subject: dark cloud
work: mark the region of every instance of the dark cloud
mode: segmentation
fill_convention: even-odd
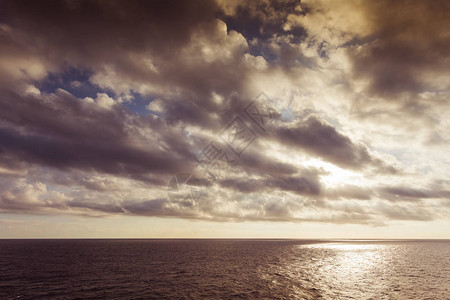
[[[273,191],[286,191],[301,195],[319,195],[321,190],[321,186],[316,172],[310,174],[306,174],[302,176],[280,177],[269,177],[261,179],[247,179],[243,178],[235,179],[224,179],[219,184],[223,187],[233,189],[243,193],[261,193]]]
[[[8,123],[20,127],[24,127],[28,130],[33,132],[88,141],[93,139],[106,141],[123,142],[126,137],[124,120],[126,112],[118,106],[114,105],[108,110],[87,101],[83,101],[62,90],[58,90],[55,94],[41,96],[31,95],[21,95],[12,91],[1,90],[0,107],[0,117],[3,123]]]
[[[383,187],[378,190],[382,197],[389,200],[394,201],[417,201],[421,199],[437,198],[441,198],[448,199],[450,196],[450,192],[447,190],[437,189],[429,189],[425,188],[421,189],[402,186],[392,186],[390,187]]]
[[[273,132],[273,138],[286,145],[297,147],[313,155],[319,156],[326,160],[344,168],[357,169],[361,169],[368,166],[376,167],[385,172],[395,172],[394,168],[385,164],[384,162],[370,154],[366,146],[362,144],[353,142],[350,138],[337,131],[334,127],[320,120],[312,114],[304,121],[296,120],[298,121],[290,125],[271,129]]]
[[[120,206],[108,203],[106,204],[90,201],[83,201],[77,200],[79,201],[71,201],[68,203],[68,207],[79,209],[84,209],[101,212],[111,214],[116,214],[125,213],[124,209]]]
[[[32,163],[41,164],[58,168],[74,168],[89,169],[126,176],[128,175],[145,180],[145,175],[150,172],[161,172],[168,173],[177,171],[182,162],[177,160],[163,152],[150,152],[129,146],[113,144],[107,144],[81,143],[78,141],[58,139],[35,134],[22,134],[18,131],[5,128],[0,128],[0,137],[2,141],[0,148],[0,152],[5,152],[16,159]]]
[[[284,177],[282,176],[293,175],[299,171],[297,167],[290,164],[279,161],[276,157],[269,156],[261,152],[259,146],[258,141],[248,149],[247,149],[242,157],[236,162],[235,167],[240,169],[248,174],[261,175],[265,176],[267,175]]]
[[[145,215],[166,215],[168,212],[168,210],[164,208],[167,203],[167,199],[155,199],[151,200],[135,202],[130,202],[123,205],[123,208],[128,212],[132,214]]]
[[[429,198],[433,196],[431,192],[429,191],[425,191],[412,188],[402,187],[388,187],[383,189],[382,188],[382,192],[387,193],[396,197],[405,198]]]
[[[353,51],[354,75],[359,78],[368,78],[370,81],[369,92],[391,100],[398,100],[401,93],[409,93],[413,94],[436,89],[424,80],[424,75],[437,75],[447,73],[450,65],[447,58],[450,52],[450,37],[448,33],[450,22],[448,15],[450,8],[450,2],[445,1],[369,1],[365,3],[366,16],[374,28],[371,37],[371,42]]]
[[[220,1],[218,2],[221,7],[218,17],[223,19],[231,30],[235,30],[242,33],[248,39],[258,38],[263,39],[269,38],[283,31],[283,26],[290,14],[300,15],[305,13],[296,9],[300,4],[298,1],[292,0],[272,1],[247,1],[243,2],[239,1]],[[300,36],[305,33],[299,27],[288,31],[294,33]]]
[[[97,171],[131,177],[142,180],[150,180],[152,172],[169,174],[193,167],[192,156],[189,146],[181,134],[171,130],[151,117],[133,117],[125,110],[119,106],[114,104],[110,107],[104,108],[95,103],[77,99],[62,90],[55,94],[44,96],[21,96],[8,92],[4,92],[0,101],[0,114],[2,122],[0,129],[0,135],[1,139],[0,152],[1,161],[18,161],[64,169],[72,168]],[[156,140],[150,143],[141,136],[134,135],[128,127],[140,125],[155,130],[159,129],[159,134],[167,135],[163,142],[170,148],[171,152],[166,151],[160,147]],[[141,147],[137,146],[133,139],[141,140]]]
[[[214,1],[182,1],[150,2],[132,1],[125,3],[118,1],[46,1],[38,3],[31,1],[2,1],[2,10],[7,12],[3,17],[3,22],[14,29],[14,34],[5,34],[5,45],[14,45],[14,49],[3,55],[22,59],[31,57],[53,72],[66,72],[68,68],[88,70],[90,76],[89,81],[104,89],[110,89],[118,95],[136,92],[160,97],[165,100],[167,107],[167,118],[172,121],[183,121],[210,127],[218,123],[209,113],[222,113],[223,109],[214,104],[210,99],[213,92],[228,98],[233,94],[242,93],[242,80],[248,68],[243,64],[242,56],[247,50],[247,44],[244,38],[235,32],[227,33],[224,29],[225,25],[215,18],[215,12],[219,10]],[[21,37],[19,44],[16,35]]]
[[[290,44],[298,44],[305,39],[307,35],[306,30],[300,26],[292,26],[288,28],[284,28],[285,23],[290,15],[304,15],[308,11],[307,6],[297,1],[288,0],[284,1],[239,1],[235,2],[219,1],[221,8],[217,16],[226,23],[229,30],[235,30],[243,34],[245,38],[249,40],[250,52],[252,55],[264,57],[269,62],[276,64],[280,64],[286,67],[294,67],[299,60],[306,61],[302,54]],[[278,44],[281,49],[275,49],[270,43]],[[286,40],[276,40],[280,36],[286,37]]]
[[[334,188],[325,189],[325,197],[329,199],[349,199],[366,200],[370,200],[375,195],[372,189],[355,185],[349,184],[345,184],[345,185]]]
[[[126,3],[119,1],[67,1],[48,0],[40,2],[28,1],[2,1],[2,11],[7,12],[3,16],[2,21],[26,32],[35,34],[32,45],[38,48],[43,47],[52,52],[48,53],[62,60],[74,60],[78,63],[89,65],[102,63],[116,59],[120,62],[121,58],[116,56],[119,52],[124,54],[130,51],[144,51],[149,49],[161,53],[171,48],[179,48],[189,41],[191,32],[196,25],[208,20],[213,20],[216,7],[213,1],[173,1],[155,2],[130,1]]]

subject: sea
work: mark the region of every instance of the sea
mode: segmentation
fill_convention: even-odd
[[[0,299],[450,299],[450,240],[274,240],[190,239],[67,239],[43,240],[0,240]]]

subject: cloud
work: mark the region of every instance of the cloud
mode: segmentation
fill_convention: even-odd
[[[446,12],[449,8],[449,3],[445,1],[417,1],[413,2],[403,1],[392,3],[388,1],[378,1],[376,2],[368,2],[364,7],[367,18],[371,21],[373,28],[370,34],[373,41],[355,49],[352,53],[354,64],[354,76],[368,78],[369,80],[368,91],[374,94],[384,96],[390,100],[398,100],[398,95],[402,93],[416,94],[423,91],[448,89],[448,84],[444,83],[449,65],[446,58],[450,48],[450,36],[447,29],[450,24]]]
[[[175,129],[170,138],[166,138],[165,142],[171,149],[170,153],[161,148],[156,139],[150,142],[132,131],[129,127],[137,126],[141,121],[151,123],[155,129],[159,127],[161,135],[167,134],[171,129],[150,117],[141,120],[132,116],[125,110],[115,104],[113,100],[104,94],[98,95],[96,102],[78,99],[63,91],[59,91],[55,94],[39,96],[22,96],[9,92],[3,92],[0,101],[0,111],[3,126],[0,127],[0,134],[2,142],[0,146],[0,157],[10,160],[22,161],[31,164],[47,165],[55,168],[68,169],[72,168],[97,171],[133,177],[142,180],[151,180],[146,176],[153,172],[165,174],[169,174],[189,167],[189,159],[193,156],[186,141],[175,137],[180,134]]]
[[[332,1],[188,1],[149,2],[133,1],[24,1],[2,1],[0,6],[0,212],[17,213],[79,214],[90,216],[131,215],[171,217],[217,221],[276,221],[346,223],[378,225],[394,220],[431,220],[447,217],[436,207],[448,207],[449,188],[446,183],[438,184],[448,173],[447,133],[450,125],[445,118],[448,111],[448,22],[444,14],[447,2],[424,2],[350,1],[343,3]],[[277,117],[263,130],[243,110],[261,89],[272,95]],[[240,155],[235,155],[219,136],[238,115],[256,137]],[[215,143],[234,161],[225,167],[220,165],[219,175],[212,180],[195,160],[210,141]],[[181,172],[194,175],[188,186],[201,191],[199,198],[179,202],[167,195],[174,177]]]
[[[436,212],[433,212],[423,208],[419,207],[413,207],[402,205],[391,205],[387,206],[387,205],[380,204],[379,211],[384,215],[390,219],[395,220],[403,220],[426,221],[430,221],[435,219]]]
[[[371,188],[366,187],[362,187],[355,185],[349,184],[345,184],[345,185],[333,188],[329,188],[325,190],[325,197],[329,199],[350,199],[365,200],[369,200],[374,197],[374,193]]]
[[[245,179],[241,178],[237,179],[228,178],[221,181],[220,184],[222,187],[231,188],[244,193],[254,193],[256,192],[260,194],[266,192],[275,191],[281,191],[292,192],[301,195],[316,195],[320,194],[321,186],[317,174],[311,172],[311,174],[306,174],[302,176],[280,177],[268,177],[260,179]]]
[[[353,142],[350,138],[340,133],[332,126],[320,120],[315,115],[311,115],[305,120],[296,122],[284,127],[280,127],[273,129],[273,138],[282,143],[297,147],[310,153],[315,156],[316,155],[339,166],[346,168],[359,169],[369,166],[374,166],[380,169],[391,173],[395,172],[395,168],[387,165],[384,162],[370,154],[366,146],[362,144]]]
[[[389,101],[397,101],[405,99],[401,93],[414,94],[425,91],[448,89],[448,85],[445,80],[448,67],[447,55],[449,51],[450,42],[447,28],[449,22],[446,13],[449,4],[445,1],[398,1],[394,3],[390,1],[367,1],[363,3],[356,1],[347,1],[343,3],[322,0],[320,1],[303,1],[301,7],[305,8],[305,14],[289,14],[284,27],[300,26],[306,29],[308,41],[318,52],[323,57],[327,57],[342,48],[346,49],[352,64],[352,75],[354,80],[362,83],[368,93]]]
[[[379,189],[380,193],[382,194],[383,198],[393,201],[417,201],[421,199],[440,198],[448,199],[450,195],[449,190],[443,190],[435,188],[433,189],[421,189],[413,188],[402,186],[391,186],[389,187],[384,187]]]

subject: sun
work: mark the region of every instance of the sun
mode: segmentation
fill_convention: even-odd
[[[363,177],[360,173],[340,168],[330,163],[322,161],[318,159],[311,159],[303,163],[303,165],[313,167],[324,170],[325,174],[320,177],[321,182],[328,188],[351,184],[352,185],[360,185],[364,182]]]

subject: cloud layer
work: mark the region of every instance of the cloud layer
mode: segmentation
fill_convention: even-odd
[[[276,221],[350,223],[384,225],[393,220],[422,220],[447,219],[450,198],[448,119],[450,26],[445,12],[449,10],[447,1],[378,1],[337,3],[333,1],[278,1],[168,1],[164,2],[116,1],[2,1],[0,5],[0,187],[0,213],[65,214],[104,216],[121,214],[226,221]]]

